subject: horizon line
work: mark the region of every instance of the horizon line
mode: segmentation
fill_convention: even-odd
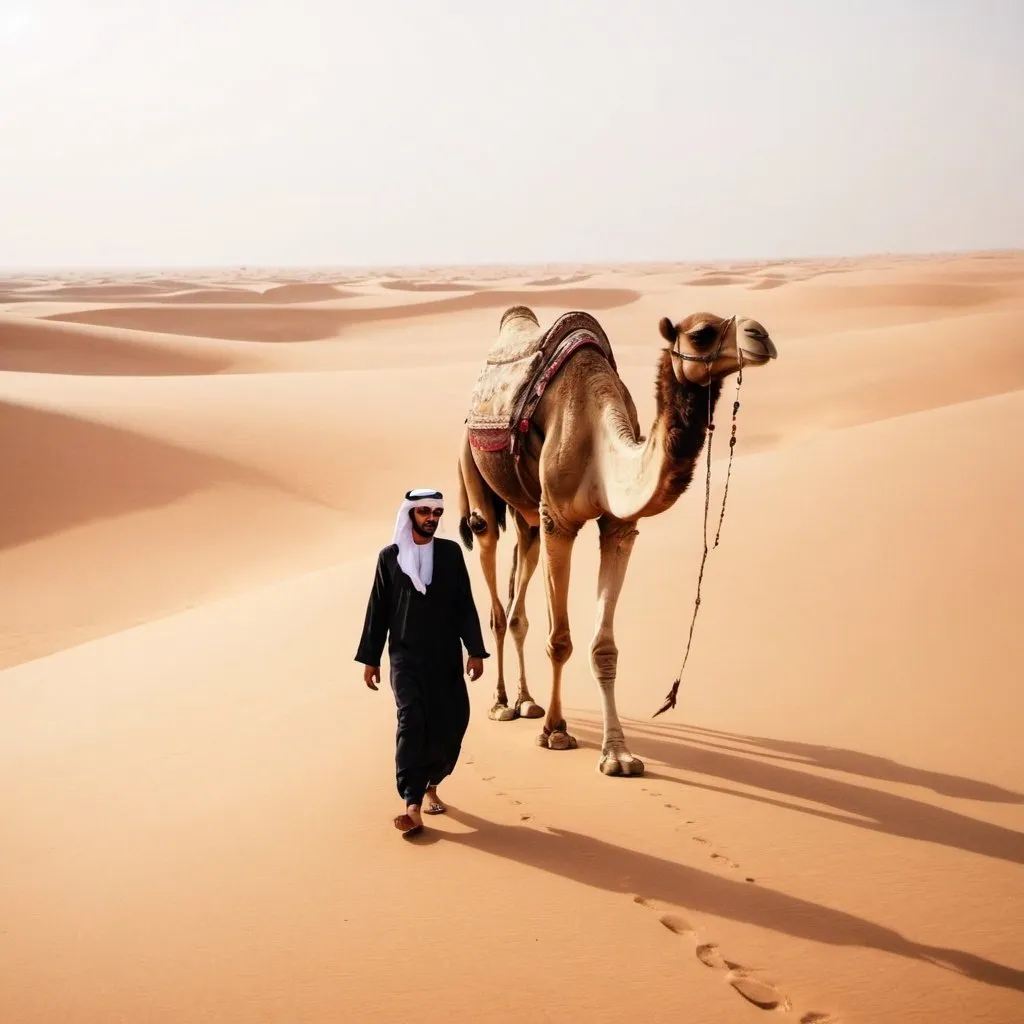
[[[540,268],[607,267],[621,268],[638,267],[672,267],[702,265],[724,266],[739,263],[788,263],[812,260],[842,261],[887,258],[940,258],[974,256],[1006,256],[1024,254],[1024,246],[983,248],[902,250],[876,250],[848,253],[813,253],[794,255],[720,257],[716,258],[572,260],[564,259],[518,261],[494,259],[466,262],[368,263],[274,263],[252,262],[204,263],[72,264],[0,265],[0,273],[18,275],[35,273],[164,272],[169,270],[206,271],[242,270],[249,271],[259,270],[376,272],[456,270],[496,267],[532,270]]]

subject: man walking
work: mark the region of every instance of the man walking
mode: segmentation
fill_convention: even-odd
[[[434,537],[445,507],[441,491],[422,489],[408,492],[398,511],[391,544],[380,550],[355,661],[364,664],[364,680],[370,689],[378,689],[381,657],[387,639],[390,667],[390,680],[397,707],[396,778],[398,791],[407,807],[394,821],[395,827],[408,837],[422,832],[421,806],[427,796],[427,813],[443,813],[446,808],[437,795],[437,786],[454,770],[469,721],[470,703],[462,668],[462,644],[469,653],[465,671],[473,681],[483,673],[483,659],[487,657],[463,552],[455,541]]]

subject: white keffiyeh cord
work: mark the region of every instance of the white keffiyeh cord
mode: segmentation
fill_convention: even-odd
[[[412,523],[409,513],[411,509],[421,507],[444,508],[443,494],[438,490],[422,488],[410,490],[407,494],[397,513],[392,542],[398,546],[398,565],[409,577],[414,587],[422,594],[426,592],[426,588],[432,580],[433,568],[433,540],[418,545],[413,538]]]

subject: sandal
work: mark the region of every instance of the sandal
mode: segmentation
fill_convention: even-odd
[[[408,814],[403,814],[394,818],[394,825],[403,835],[403,837],[411,837],[420,833],[424,830],[422,825],[416,825]]]

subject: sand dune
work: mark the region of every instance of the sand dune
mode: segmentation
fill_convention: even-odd
[[[166,285],[135,283],[119,283],[84,285],[67,285],[55,287],[38,286],[17,290],[13,282],[6,282],[5,286],[11,289],[14,295],[4,301],[12,301],[18,297],[29,296],[33,298],[53,298],[70,300],[110,300],[131,301],[138,298],[160,295],[172,289]]]
[[[788,282],[785,277],[774,275],[768,275],[759,278],[749,286],[754,290],[760,290],[776,288],[784,285]]]
[[[300,303],[333,301],[339,298],[351,297],[362,293],[344,290],[330,284],[318,284],[291,283],[283,285],[271,287],[262,293],[262,299],[267,302],[286,303]]]
[[[850,282],[841,284],[815,282],[815,286],[807,288],[803,300],[808,303],[815,303],[832,308],[850,305],[917,307],[936,311],[947,307],[952,308],[975,307],[1014,297],[1014,291],[993,285],[944,282],[929,282],[888,284],[883,282],[864,284]]]
[[[230,366],[232,361],[226,353],[211,351],[211,346],[182,343],[178,338],[157,338],[152,335],[77,324],[35,320],[0,314],[0,370],[55,374],[135,375],[213,373]]]
[[[88,324],[183,335],[196,334],[206,337],[227,340],[272,342],[317,340],[330,337],[338,332],[347,319],[344,311],[318,308],[254,308],[248,303],[244,306],[122,306],[51,315],[45,319],[53,321]]]
[[[262,573],[278,571],[282,558],[291,569],[304,549],[321,549],[341,527],[338,514],[329,507],[285,487],[255,468],[84,419],[20,405],[0,403],[0,431],[7,440],[0,454],[0,475],[20,498],[0,508],[0,569],[6,584],[0,597],[0,664],[10,664],[120,629],[263,578]],[[216,549],[194,561],[187,555],[197,540]]]
[[[443,281],[439,282],[403,280],[385,280],[379,283],[382,288],[399,291],[422,292],[474,292],[484,290],[486,286],[457,281]]]
[[[192,288],[156,297],[155,301],[163,303],[189,304],[206,303],[215,304],[246,303],[295,304],[329,302],[362,294],[349,290],[344,290],[328,284],[293,283],[272,286],[261,291],[250,288]]]
[[[564,277],[556,276],[528,280],[525,284],[529,287],[546,287],[570,284],[577,284],[589,279],[594,275],[585,273]]]
[[[172,301],[182,293],[200,295],[216,295],[221,297],[219,301],[244,301],[247,296],[253,295],[258,299],[258,294],[245,287],[232,287],[221,284],[211,287],[196,288],[197,282],[167,280],[154,282],[134,281],[116,281],[55,286],[42,282],[23,283],[20,287],[13,281],[0,286],[5,288],[5,294],[0,294],[0,302],[7,303],[50,300],[72,302],[133,302],[145,299],[152,301]]]
[[[365,323],[441,313],[453,313],[483,309],[502,309],[516,301],[563,308],[583,307],[594,310],[609,309],[635,301],[640,294],[632,289],[584,289],[576,288],[540,292],[493,290],[427,302],[340,309],[308,308],[270,308],[256,309],[228,307],[198,309],[149,306],[115,307],[51,315],[47,320],[186,334],[200,334],[205,337],[230,340],[283,342],[320,340],[335,336],[345,329]]]
[[[1024,417],[1024,260],[1018,254],[744,263],[589,269],[586,287],[565,268],[453,268],[365,274],[230,272],[4,282],[7,293],[30,298],[0,317],[0,473],[0,668],[3,929],[0,933],[0,1021],[36,1022],[333,1020],[476,1019],[698,1020],[724,1024],[763,1013],[749,999],[775,1001],[791,1021],[1013,1021],[1023,1002],[1024,769],[1019,755],[1024,466],[1012,445]],[[644,779],[610,780],[596,773],[601,718],[587,653],[596,613],[597,529],[590,523],[576,541],[569,603],[574,643],[562,694],[579,749],[557,754],[536,747],[537,722],[490,723],[495,660],[471,690],[474,715],[445,816],[414,846],[393,834],[392,698],[365,690],[352,657],[377,548],[387,540],[401,491],[429,483],[455,493],[455,456],[470,387],[504,306],[531,303],[544,318],[573,307],[600,312],[644,424],[652,419],[658,316],[736,309],[764,320],[780,349],[777,364],[744,375],[737,447],[720,547],[711,553],[678,708],[651,720],[682,660],[701,552],[703,476],[672,511],[643,523],[617,614],[618,702],[632,749],[648,763]],[[527,671],[536,699],[548,701],[541,575],[530,590]],[[714,451],[713,536],[726,465],[729,382]],[[486,631],[487,596],[475,552],[467,556]],[[416,963],[416,993],[396,981],[396,963]],[[426,301],[416,293],[457,287],[477,290]],[[512,540],[502,539],[499,572],[507,574]]]
[[[744,276],[714,273],[700,276],[689,280],[684,283],[688,285],[705,286],[710,287],[724,285],[732,285],[745,283],[747,279]]]

